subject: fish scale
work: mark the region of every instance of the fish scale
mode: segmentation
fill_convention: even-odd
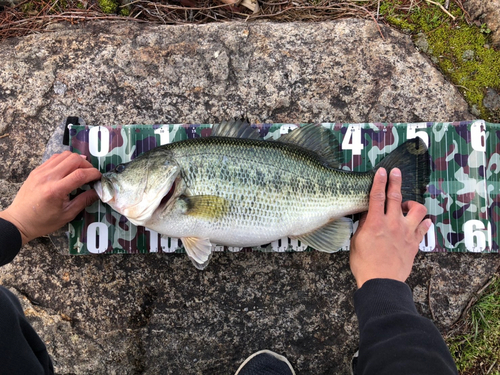
[[[171,144],[174,156],[182,170],[190,195],[217,195],[230,201],[230,210],[225,216],[206,223],[208,230],[223,229],[241,230],[246,236],[253,237],[255,232],[262,234],[263,230],[272,238],[288,235],[299,235],[323,224],[332,219],[344,216],[360,209],[367,210],[367,196],[374,173],[349,173],[324,166],[321,159],[298,146],[269,141],[265,142],[245,139],[211,137],[206,139],[195,139],[185,142],[181,147]],[[220,239],[222,245],[232,240],[228,232],[228,238]],[[298,228],[305,228],[305,231],[298,232]],[[267,156],[264,161],[262,155]]]

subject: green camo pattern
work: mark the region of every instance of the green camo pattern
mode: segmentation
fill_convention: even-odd
[[[418,136],[428,145],[432,161],[430,183],[424,197],[428,213],[434,224],[420,245],[420,250],[428,252],[498,252],[500,240],[498,227],[500,223],[500,125],[477,120],[451,123],[382,124],[378,123],[355,124],[325,123],[321,125],[331,130],[341,145],[343,156],[343,169],[350,171],[364,171],[369,170],[399,145],[408,139]],[[173,125],[127,125],[105,126],[70,125],[70,145],[73,152],[85,155],[100,172],[106,172],[157,146],[186,139],[210,136],[211,124],[177,124]],[[126,218],[99,201],[89,207],[70,223],[69,254],[161,253],[184,252],[180,240],[175,238],[161,238],[157,233],[130,223]],[[298,240],[283,238],[268,245],[252,249],[228,248],[217,247],[215,251],[303,251],[307,249]],[[263,139],[277,139],[300,125],[296,124],[253,124]],[[347,243],[342,249],[350,250]]]

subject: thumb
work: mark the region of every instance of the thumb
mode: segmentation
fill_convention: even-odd
[[[419,240],[420,241],[422,241],[423,238],[428,231],[431,226],[432,226],[432,222],[431,219],[427,218],[420,223],[417,228],[416,233]]]

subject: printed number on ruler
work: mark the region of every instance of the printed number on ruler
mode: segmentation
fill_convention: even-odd
[[[477,121],[472,124],[471,125],[471,145],[474,150],[479,151],[485,152],[486,150],[486,138],[484,122],[482,121]]]
[[[150,245],[150,253],[154,253],[158,252],[161,246],[162,252],[169,253],[175,252],[178,247],[178,238],[170,238],[170,246],[169,243],[168,238],[164,238],[157,232],[147,228],[144,229],[149,233]]]
[[[288,134],[288,133],[297,128],[298,128],[298,126],[294,124],[282,124],[280,128],[280,135]]]
[[[351,150],[353,155],[361,155],[361,151],[363,150],[364,146],[362,142],[362,124],[350,124],[347,129],[346,133],[342,141],[342,150]]]
[[[484,251],[487,246],[492,243],[491,231],[491,223],[489,221],[486,229],[483,222],[479,220],[470,220],[463,224],[464,239],[465,245],[467,250],[471,252],[480,252]]]
[[[284,251],[288,250],[288,237],[284,237],[282,238],[272,242],[271,245],[272,250],[276,252],[286,252]]]
[[[93,156],[98,157],[102,157],[107,155],[109,151],[109,142],[110,138],[109,131],[106,127],[96,126],[90,128],[89,133],[89,151]]]
[[[87,248],[89,252],[94,254],[98,254],[102,253],[106,251],[108,246],[108,228],[106,224],[101,222],[94,222],[88,225],[87,232]]]
[[[164,145],[170,143],[170,138],[169,127],[167,124],[166,126],[162,126],[157,129],[154,130],[154,134],[158,134],[160,137],[160,145]]]
[[[436,242],[435,227],[433,223],[432,222],[431,226],[425,235],[422,241],[419,246],[420,251],[429,252],[434,250],[436,246]]]
[[[427,147],[429,147],[429,136],[426,132],[422,131],[417,131],[417,129],[424,129],[428,128],[426,123],[422,123],[420,124],[408,124],[407,129],[407,139],[412,139],[418,137],[420,137]]]

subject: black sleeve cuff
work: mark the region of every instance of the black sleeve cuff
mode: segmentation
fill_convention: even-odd
[[[354,305],[356,313],[358,317],[360,329],[364,326],[368,319],[379,316],[388,315],[396,313],[405,313],[419,315],[414,305],[412,293],[408,285],[400,281],[389,279],[373,279],[365,282],[361,288],[354,294]]]
[[[21,249],[22,244],[22,240],[21,235],[17,227],[13,224],[5,220],[0,218],[0,266],[4,265],[11,262]]]

